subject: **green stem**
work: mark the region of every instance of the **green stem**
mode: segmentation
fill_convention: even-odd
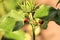
[[[32,29],[33,33],[33,40],[35,40],[35,28],[33,24],[32,23],[32,27],[33,31]]]
[[[33,36],[33,40],[35,40],[35,29],[33,21],[34,21],[32,15],[32,13],[29,14],[30,22],[31,26],[32,25]]]

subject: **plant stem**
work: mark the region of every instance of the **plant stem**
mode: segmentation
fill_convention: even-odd
[[[35,40],[35,29],[33,21],[34,21],[33,18],[32,13],[29,14],[30,22],[31,26],[32,25],[33,36],[33,40]]]

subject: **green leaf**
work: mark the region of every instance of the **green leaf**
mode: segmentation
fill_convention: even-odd
[[[24,23],[24,21],[18,21],[18,23],[17,21],[13,30],[14,31],[18,30],[23,27]]]
[[[20,11],[12,10],[11,11],[8,15],[8,16],[13,18],[17,21],[24,21],[25,15],[26,14],[22,12],[24,11]]]
[[[17,22],[18,20],[19,24],[17,23],[15,26],[14,30],[20,29],[24,24],[25,13],[22,12],[24,11],[20,11],[12,10],[8,15],[8,16],[14,18]]]
[[[27,0],[25,1],[24,1],[22,5],[19,5],[24,12],[31,12],[33,9],[34,5],[30,2]]]
[[[10,33],[6,33],[5,36],[7,38],[9,38],[17,40],[24,40],[25,36],[24,32],[20,30],[16,31]]]
[[[34,0],[27,0],[30,4],[31,10],[35,9],[34,8]]]
[[[0,27],[2,30],[3,28],[5,32],[12,32],[13,29],[15,25],[16,21],[12,18],[5,16],[7,17],[4,17],[0,24]]]
[[[29,1],[26,1],[26,4],[27,12],[31,12],[32,11],[34,7],[33,2],[33,0]]]
[[[17,4],[19,5],[23,5],[21,4],[26,0],[17,0]]]
[[[41,18],[47,16],[48,16],[49,12],[50,6],[42,5],[39,7],[40,8],[36,10],[34,16],[34,17],[38,17]]]
[[[57,10],[55,15],[54,20],[59,26],[60,24],[60,10]]]

